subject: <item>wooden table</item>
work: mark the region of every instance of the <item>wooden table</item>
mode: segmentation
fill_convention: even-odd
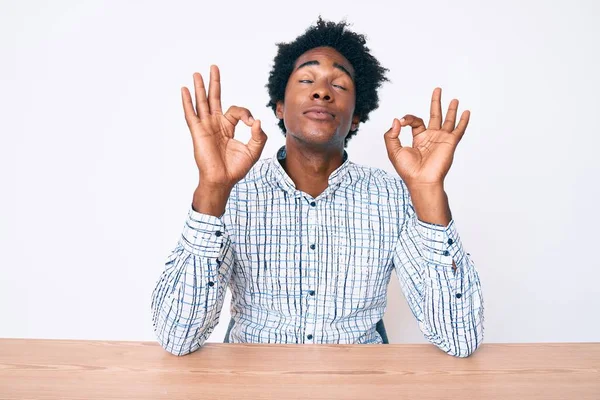
[[[173,356],[152,342],[81,341],[0,339],[0,399],[298,399],[478,399],[600,399],[600,343],[558,344],[485,344],[470,357],[463,359],[448,356],[432,345],[268,345],[246,344],[207,344],[199,351],[183,357]]]

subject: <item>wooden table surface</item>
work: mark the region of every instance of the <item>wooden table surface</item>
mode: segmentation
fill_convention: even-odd
[[[82,341],[54,340],[0,339],[0,399],[306,399],[480,399],[600,399],[600,343],[546,344],[484,344],[471,357],[462,359],[448,356],[432,345],[301,345],[207,344],[195,353],[182,357],[173,356],[153,342]]]

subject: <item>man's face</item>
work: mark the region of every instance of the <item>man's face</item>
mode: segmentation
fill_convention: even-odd
[[[327,47],[319,47],[308,51],[298,58],[286,86],[284,102],[277,102],[277,116],[284,119],[287,133],[300,141],[311,144],[339,144],[343,142],[350,129],[356,130],[360,118],[354,115],[356,93],[354,82],[354,70],[346,58],[334,49]]]

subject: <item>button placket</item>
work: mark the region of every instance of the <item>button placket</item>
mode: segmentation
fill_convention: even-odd
[[[309,200],[308,205],[308,234],[307,273],[307,280],[304,289],[306,303],[307,305],[305,319],[306,323],[305,328],[305,339],[309,341],[313,341],[315,328],[316,310],[315,304],[316,300],[316,270],[318,267],[317,262],[317,227],[318,223],[317,218],[317,203],[313,200]]]
[[[317,245],[318,247],[317,238],[317,231],[318,225],[316,203],[312,200],[309,207],[308,212],[309,245],[308,249],[308,254],[309,266],[308,270],[309,274],[309,284],[312,286],[308,289],[314,289],[313,285],[315,284],[314,280],[316,277],[315,269],[317,268],[316,263]],[[312,203],[315,203],[315,206],[312,206]]]

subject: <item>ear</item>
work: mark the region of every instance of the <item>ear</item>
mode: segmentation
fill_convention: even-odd
[[[360,121],[360,117],[358,115],[354,115],[353,120],[352,118],[352,123],[350,131],[355,131],[358,129]]]
[[[284,109],[284,105],[283,101],[278,101],[276,104],[276,114],[277,118],[281,120],[283,119]]]

